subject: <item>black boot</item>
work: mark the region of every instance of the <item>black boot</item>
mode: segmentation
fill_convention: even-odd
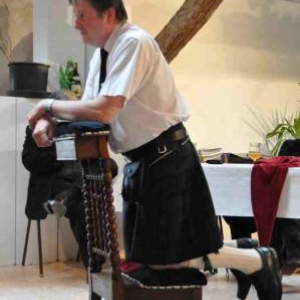
[[[257,292],[258,298],[260,300],[281,300],[282,295],[281,273],[276,252],[273,248],[260,247],[256,248],[262,259],[262,267],[260,270],[253,273],[249,275],[249,277]]]
[[[283,236],[285,244],[285,263],[288,267],[299,268],[300,268],[300,231],[299,220],[290,220],[284,219],[285,221],[284,235]]]
[[[237,281],[238,288],[237,291],[237,298],[242,300],[246,299],[247,296],[249,292],[251,286],[251,282],[248,276],[244,273],[236,269],[230,269]],[[257,240],[253,240],[249,238],[241,238],[236,240],[237,242],[237,247],[246,249],[259,247],[258,246],[258,242]]]

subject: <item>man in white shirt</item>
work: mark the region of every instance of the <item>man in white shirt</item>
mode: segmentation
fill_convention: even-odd
[[[260,299],[267,300],[281,300],[282,289],[276,253],[270,248],[245,249],[223,246],[208,186],[195,149],[182,123],[188,119],[189,113],[186,105],[176,89],[172,75],[167,63],[154,39],[140,28],[127,22],[127,15],[122,0],[72,0],[76,19],[75,27],[81,32],[83,42],[101,49],[102,60],[98,49],[91,61],[90,69],[82,101],[78,102],[43,100],[28,114],[29,123],[33,131],[33,136],[39,146],[46,146],[52,143],[53,126],[51,116],[69,120],[87,120],[110,124],[109,145],[114,152],[123,154],[132,161],[142,161],[143,187],[133,195],[124,187],[123,191],[125,220],[124,225],[125,249],[127,258],[159,269],[189,267],[204,269],[206,260],[215,268],[228,267],[243,271],[239,281],[240,296],[244,299],[253,283]],[[105,71],[98,72],[101,64],[107,59]],[[101,73],[107,73],[104,82]]]

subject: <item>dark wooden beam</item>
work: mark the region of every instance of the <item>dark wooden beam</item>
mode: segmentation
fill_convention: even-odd
[[[156,37],[156,41],[157,41],[164,55],[169,63],[174,59],[183,48],[193,37],[206,23],[219,6],[224,0],[186,0],[176,13],[170,20],[168,23]]]

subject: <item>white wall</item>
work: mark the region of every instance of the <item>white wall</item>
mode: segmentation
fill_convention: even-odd
[[[48,1],[50,0],[33,0],[33,30],[34,34],[33,39],[33,57],[35,62],[40,62],[50,64],[49,76],[48,80],[49,90],[53,92],[59,89],[58,68],[60,64],[65,65],[68,59],[72,59],[78,63],[79,72],[83,81],[85,77],[85,55],[86,47],[81,41],[81,35],[73,28],[72,19],[73,11],[68,4],[68,1],[54,0]]]
[[[1,124],[0,129],[1,136],[0,151],[0,175],[1,203],[0,217],[2,226],[0,226],[0,266],[19,264],[21,263],[27,224],[27,219],[24,212],[27,198],[27,191],[29,175],[22,164],[21,157],[22,148],[25,137],[25,128],[27,124],[26,115],[28,112],[37,102],[36,100],[11,97],[0,97]],[[50,216],[46,220],[41,222],[42,238],[43,258],[43,262],[56,261],[57,253],[57,224],[54,216]],[[26,264],[37,263],[38,259],[37,234],[37,226],[35,221],[32,221],[30,235],[27,253]],[[59,254],[64,260],[75,257],[76,251],[75,249],[72,254],[64,255],[64,252],[60,249]],[[61,226],[60,232],[65,233],[65,227]],[[69,241],[65,241],[65,245],[67,244],[71,249]]]
[[[16,110],[15,103],[11,101],[9,97],[5,98],[1,97],[0,108],[0,118],[1,122],[0,131],[1,140],[0,145],[0,171],[1,169],[0,175],[1,205],[0,214],[1,223],[0,230],[0,265],[10,265],[15,263],[15,239],[16,223],[9,220],[15,220],[16,203],[15,202],[16,192],[15,188],[16,168],[15,145],[16,141],[15,137],[16,127],[15,120]]]
[[[300,89],[298,85],[300,78],[299,64],[300,60],[300,42],[299,37],[300,13],[300,4],[279,0],[224,0],[210,20],[189,43],[181,52],[171,64],[176,81],[180,91],[190,106],[191,112],[191,117],[187,124],[190,134],[199,147],[221,146],[225,151],[246,152],[250,141],[261,140],[243,120],[253,121],[253,117],[249,110],[249,106],[269,116],[273,108],[284,108],[287,102],[291,112],[299,107]],[[181,0],[164,1],[150,0],[131,0],[133,21],[141,26],[155,36],[184,1]]]
[[[297,37],[300,23],[300,4],[281,0],[224,0],[210,20],[189,43],[181,52],[171,65],[178,88],[190,106],[191,112],[191,117],[187,124],[192,139],[197,143],[198,147],[205,147],[222,146],[224,151],[239,152],[246,152],[250,141],[261,141],[261,138],[243,121],[254,122],[254,117],[250,112],[249,107],[258,111],[269,117],[273,109],[284,109],[287,102],[289,111],[292,112],[299,108],[299,89],[298,82],[300,78],[299,66],[300,56],[300,41]],[[34,5],[46,6],[50,5],[47,11],[48,20],[45,25],[48,29],[48,59],[62,64],[71,55],[78,60],[82,75],[88,66],[87,62],[92,50],[86,49],[82,46],[79,34],[66,23],[67,3],[59,0],[43,1],[34,0]],[[182,0],[163,1],[153,0],[126,0],[132,21],[147,30],[154,36],[159,32],[184,1]],[[39,21],[34,23],[40,28],[45,19],[44,15],[38,12]],[[35,38],[35,49],[41,40]]]
[[[11,54],[13,61],[19,61],[32,62],[32,0],[24,0],[20,1],[16,0],[2,0],[0,3],[0,35],[7,49],[9,49],[8,36],[11,42]],[[4,54],[0,51],[0,95],[6,95],[6,93],[9,89],[9,73],[8,60]],[[4,2],[8,6],[9,14],[7,14],[4,6]]]

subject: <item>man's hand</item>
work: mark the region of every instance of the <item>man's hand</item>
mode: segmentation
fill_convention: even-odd
[[[33,130],[35,129],[36,124],[40,118],[46,116],[47,114],[47,107],[49,106],[49,102],[52,102],[52,99],[47,99],[40,101],[28,114],[27,116],[30,128]]]
[[[38,119],[35,123],[35,125],[33,131],[32,136],[36,143],[39,147],[48,147],[52,145],[53,141],[53,137],[54,123],[50,116],[46,115],[44,115],[44,116]]]

